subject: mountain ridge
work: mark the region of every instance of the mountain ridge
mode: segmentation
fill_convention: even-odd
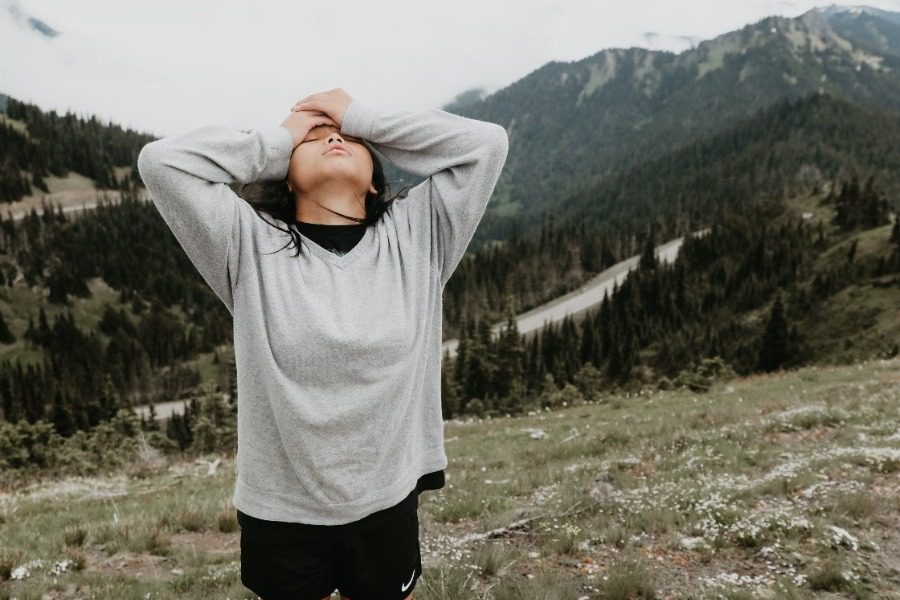
[[[883,109],[900,111],[900,58],[890,53],[876,54],[870,45],[841,36],[819,10],[813,9],[795,17],[770,16],[701,43],[695,48],[678,54],[635,47],[606,49],[572,62],[551,61],[466,109],[464,115],[504,124],[511,138],[511,152],[479,239],[502,239],[510,231],[512,216],[523,222],[533,218],[539,207],[555,209],[575,182],[604,175],[722,130],[756,111],[784,99],[797,99],[817,90]],[[900,31],[881,23],[900,45]]]

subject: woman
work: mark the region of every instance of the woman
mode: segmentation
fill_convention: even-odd
[[[359,103],[340,88],[304,97],[280,126],[241,131],[221,126],[204,127],[149,143],[140,152],[138,168],[156,207],[195,266],[233,315],[238,391],[238,446],[233,500],[241,526],[241,582],[265,599],[319,600],[338,588],[345,600],[408,599],[421,572],[417,511],[419,491],[442,486],[446,459],[440,397],[442,291],[469,244],[505,163],[509,143],[504,127],[435,109],[384,111]],[[233,191],[229,184],[274,180],[283,182],[295,199],[293,224],[257,210]],[[405,171],[427,178],[403,198],[384,203],[384,184],[375,150]],[[330,251],[313,230],[325,227],[356,228]],[[285,238],[297,240],[298,255],[281,251]]]

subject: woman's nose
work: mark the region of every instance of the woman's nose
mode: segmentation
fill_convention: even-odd
[[[330,135],[329,136],[327,142],[330,143],[336,140],[343,142],[342,138],[338,135],[338,134],[334,133]]]

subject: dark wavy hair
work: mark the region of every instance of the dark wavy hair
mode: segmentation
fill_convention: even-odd
[[[294,223],[296,215],[296,197],[289,188],[286,177],[284,180],[257,181],[244,184],[237,183],[230,186],[237,195],[247,201],[265,223],[289,235],[291,239],[276,252],[289,248],[292,242],[297,250],[295,257],[301,254],[301,239]],[[373,185],[378,192],[374,194],[367,192],[365,200],[366,215],[362,222],[367,226],[372,226],[379,221],[390,206],[398,198],[405,198],[411,186],[403,186],[397,194],[391,195],[390,183],[386,179],[382,162],[375,150],[367,141],[363,140],[363,144],[368,150],[372,158],[373,166]],[[263,217],[262,212],[274,218],[275,224]],[[281,227],[278,222],[286,227]]]

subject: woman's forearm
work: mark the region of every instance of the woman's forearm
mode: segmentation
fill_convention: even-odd
[[[222,126],[205,126],[180,134],[160,139],[143,146],[137,161],[138,170],[154,204],[196,268],[229,309],[233,309],[231,269],[237,256],[232,242],[237,238],[238,202],[244,202],[227,184],[285,177],[293,147],[291,133],[285,127],[273,126],[260,129],[240,130]]]
[[[367,139],[381,153],[403,170],[416,175],[428,177],[425,181],[411,190],[402,210],[411,227],[417,227],[431,237],[437,251],[437,266],[444,286],[460,261],[476,230],[504,166],[508,151],[508,135],[501,125],[460,116],[438,109],[385,111],[366,106],[354,99],[345,112],[341,126],[342,132]]]

